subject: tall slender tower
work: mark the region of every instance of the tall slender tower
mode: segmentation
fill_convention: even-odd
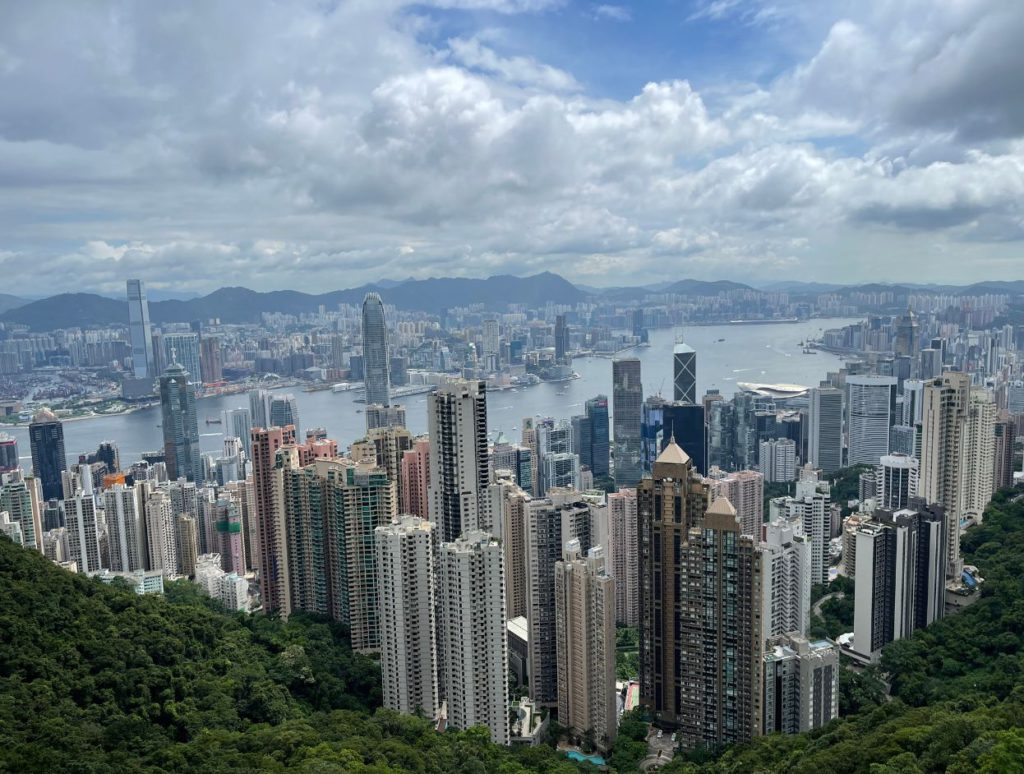
[[[92,495],[85,495],[80,493],[71,499],[65,501],[65,507],[67,523],[67,533],[71,559],[77,562],[79,573],[89,573],[102,569],[99,535],[98,515],[95,500]]]
[[[295,444],[295,430],[293,426],[268,428],[256,427],[252,432],[253,466],[253,497],[256,544],[252,557],[259,574],[260,592],[264,612],[280,612],[286,616],[290,609],[290,600],[285,542],[282,485],[282,472],[276,468],[277,451],[283,446]]]
[[[419,517],[405,515],[395,523],[376,527],[376,557],[380,594],[381,643],[380,648],[384,707],[409,714],[420,711],[427,717],[436,717],[440,706],[440,694],[438,682],[438,650],[436,640],[435,567],[434,525]]]
[[[132,572],[144,569],[145,563],[144,524],[142,516],[142,504],[137,487],[126,487],[122,484],[117,484],[105,490],[103,494],[108,536],[110,567],[112,571]]]
[[[127,283],[127,297],[129,317],[129,335],[131,347],[133,372],[136,379],[152,379],[157,375],[149,313],[148,302],[143,281],[131,278]]]
[[[639,604],[637,491],[633,489],[620,489],[606,497],[606,506],[608,510],[610,571],[615,580],[616,592],[616,622],[626,626],[638,626]]]
[[[428,396],[428,428],[430,443],[429,465],[430,469],[429,505],[431,521],[438,525],[441,542],[451,542],[470,529],[492,530],[488,503],[489,465],[487,443],[486,383],[482,381],[458,381],[440,387]]]
[[[842,468],[843,424],[843,391],[833,388],[819,388],[811,389],[809,398],[810,406],[809,412],[808,457],[812,466],[826,473],[832,473]]]
[[[995,433],[996,407],[990,393],[983,388],[971,388],[969,396],[962,449],[963,461],[961,492],[961,516],[972,517],[980,521],[992,495],[995,463]]]
[[[681,647],[680,612],[683,605],[681,551],[689,536],[690,528],[702,524],[710,499],[710,487],[693,469],[692,461],[676,443],[670,442],[655,461],[652,478],[644,478],[636,489],[639,520],[640,636],[640,671],[641,701],[653,711],[656,720],[671,725],[679,725],[683,712],[683,677],[678,652]]]
[[[690,750],[702,747],[713,749],[721,745],[746,742],[761,732],[761,681],[764,637],[762,622],[762,556],[754,539],[743,534],[735,510],[726,498],[719,498],[708,507],[702,524],[692,526],[682,551],[681,574],[680,637],[677,656],[680,674],[677,696],[681,712],[674,720],[680,725],[683,745]]]
[[[615,467],[614,478],[618,487],[634,487],[641,479],[643,467],[642,460],[642,416],[643,390],[641,380],[641,363],[637,357],[613,360],[613,434]]]
[[[362,309],[364,372],[367,405],[378,404],[386,406],[390,404],[390,374],[389,353],[386,322],[384,308],[380,295],[374,291],[365,296]]]
[[[582,736],[589,732],[605,747],[615,739],[617,714],[615,681],[615,583],[606,570],[602,547],[591,548],[584,559],[578,540],[566,543],[562,560],[555,565],[558,721]]]
[[[203,481],[194,385],[189,381],[189,373],[178,362],[172,362],[160,378],[160,392],[165,461],[170,481],[185,477],[189,481]]]
[[[31,453],[34,473],[41,483],[44,500],[57,499],[62,498],[62,474],[67,468],[64,440],[63,427],[57,416],[49,408],[41,408],[34,416],[29,428]]]
[[[578,540],[581,550],[590,548],[590,511],[587,505],[566,493],[557,493],[550,498],[534,499],[526,504],[525,554],[527,581],[527,615],[530,637],[530,696],[538,703],[553,706],[557,706],[557,655],[554,635],[556,627],[555,584],[555,566],[562,557],[564,544],[571,540]]]
[[[460,730],[480,724],[489,728],[494,743],[509,744],[508,693],[508,654],[502,548],[498,541],[482,531],[470,530],[455,541],[443,544],[440,554],[439,578],[441,626],[443,649],[443,670],[449,725]]]
[[[961,491],[963,471],[963,447],[970,391],[970,375],[958,372],[947,372],[940,378],[928,382],[923,391],[921,460],[918,493],[926,502],[941,505],[945,515],[947,532],[945,546],[947,553],[946,570],[950,578],[959,579],[961,572],[960,549],[960,525],[962,502]]]

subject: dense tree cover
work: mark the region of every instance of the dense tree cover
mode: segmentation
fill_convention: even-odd
[[[636,627],[619,626],[616,631],[616,675],[618,680],[632,680],[637,679],[639,672],[639,633]]]
[[[285,622],[269,617],[225,613],[186,582],[169,584],[166,597],[145,597],[61,570],[40,556],[0,537],[0,772],[201,772],[300,771],[304,772],[481,771],[577,771],[576,767],[547,747],[515,752],[490,744],[486,731],[436,734],[429,721],[381,710],[378,665],[349,650],[345,629],[331,622],[297,615]]]

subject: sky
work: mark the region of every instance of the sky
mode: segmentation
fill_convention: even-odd
[[[123,292],[125,278],[142,277],[154,290],[201,294],[226,285],[319,292],[387,279],[555,272],[591,286],[647,284],[690,277],[766,284],[776,280],[969,283],[983,279],[1019,279],[1024,263],[1024,4],[1014,0],[650,0],[606,3],[583,0],[199,0],[177,3],[39,0],[0,6],[0,292],[34,296],[66,291]]]

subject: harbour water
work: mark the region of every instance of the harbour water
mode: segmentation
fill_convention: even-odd
[[[840,357],[829,353],[803,354],[802,340],[818,337],[823,329],[845,325],[857,320],[817,319],[803,322],[779,324],[702,326],[685,329],[685,341],[697,351],[698,396],[715,387],[729,398],[736,390],[736,382],[790,383],[813,386],[844,363]],[[573,368],[581,378],[561,383],[543,383],[532,387],[490,393],[488,397],[488,423],[491,434],[501,431],[512,440],[518,439],[523,417],[538,415],[565,418],[582,412],[584,400],[602,393],[611,398],[611,358],[590,357],[574,359]],[[141,453],[158,449],[162,445],[159,408],[153,407],[122,415],[65,422],[65,444],[69,463],[77,462],[78,455],[94,451],[102,440],[115,441],[125,464],[138,459]],[[306,393],[291,389],[297,400],[302,428],[324,427],[341,449],[364,434],[365,418],[352,392],[333,393],[329,390]],[[641,361],[645,396],[660,393],[672,399],[672,352],[677,330],[651,330],[650,346],[624,352],[618,356],[638,356]],[[249,404],[245,395],[200,399],[198,409],[202,451],[218,453],[222,447],[221,425],[205,423],[206,418],[219,418],[223,410]],[[413,395],[405,399],[408,427],[415,433],[426,433],[426,395]],[[18,440],[20,454],[30,467],[30,451],[27,427],[7,428]]]

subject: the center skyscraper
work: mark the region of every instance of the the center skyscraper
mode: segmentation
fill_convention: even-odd
[[[640,481],[643,469],[642,458],[642,416],[643,390],[641,380],[641,361],[635,357],[613,360],[613,433],[614,455],[614,478],[618,487],[633,487]]]
[[[428,396],[428,428],[430,443],[429,467],[430,471],[428,496],[430,521],[438,525],[440,542],[453,542],[466,531],[474,529],[492,530],[488,502],[489,467],[487,435],[486,383],[481,381],[458,381],[440,387]]]
[[[384,308],[380,295],[374,291],[365,295],[362,310],[364,377],[367,405],[390,405],[390,364],[386,322]]]

